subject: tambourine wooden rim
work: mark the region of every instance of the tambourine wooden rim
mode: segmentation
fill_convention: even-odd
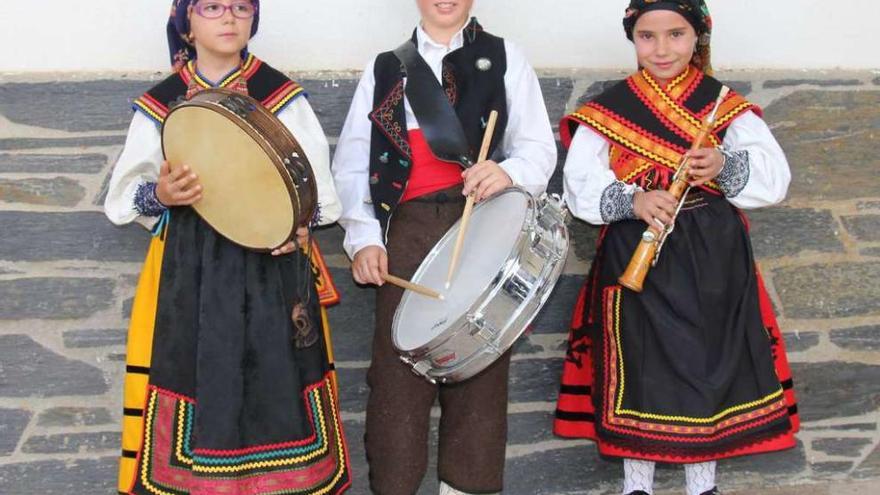
[[[315,211],[317,202],[317,190],[315,180],[308,158],[300,144],[286,126],[256,100],[248,96],[225,89],[206,89],[197,94],[191,99],[173,107],[166,118],[162,128],[162,146],[163,156],[166,160],[169,154],[166,132],[176,112],[185,108],[199,107],[220,114],[243,131],[254,141],[273,164],[289,195],[293,216],[291,229],[284,241],[275,246],[261,246],[249,245],[239,239],[232,239],[225,234],[200,211],[198,204],[192,206],[210,226],[233,243],[251,250],[267,252],[282,246],[294,238],[298,227],[307,224],[311,219]],[[173,168],[179,164],[168,163]],[[299,178],[299,184],[295,183],[295,178]]]

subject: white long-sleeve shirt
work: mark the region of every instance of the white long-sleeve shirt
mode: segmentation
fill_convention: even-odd
[[[113,170],[105,203],[105,213],[114,224],[121,225],[136,221],[149,229],[154,226],[159,218],[140,215],[135,206],[135,196],[141,184],[157,181],[163,159],[160,129],[155,122],[140,112],[135,112],[128,133],[124,148]],[[329,145],[319,122],[306,98],[302,96],[295,99],[275,116],[293,133],[308,158],[316,178],[320,211],[319,225],[334,223],[339,217],[342,209],[330,171]]]
[[[785,199],[791,177],[789,166],[784,153],[765,122],[753,112],[748,111],[738,117],[730,124],[722,144],[726,158],[724,170],[718,180],[727,179],[729,183],[721,185],[729,201],[738,208],[751,209],[777,204]],[[564,168],[564,196],[566,204],[573,215],[592,224],[603,224],[608,223],[602,216],[602,199],[607,188],[618,181],[610,165],[608,142],[600,135],[586,126],[579,126],[572,141]],[[638,186],[630,185],[621,186],[630,198]]]
[[[510,177],[513,183],[536,195],[543,192],[555,169],[557,154],[555,141],[536,74],[519,49],[505,39],[507,68],[504,78],[507,98],[508,122],[500,148],[505,159],[498,164]],[[369,165],[372,125],[368,115],[372,111],[375,85],[374,60],[366,66],[357,88],[337,145],[332,167],[334,179],[342,202],[342,213],[339,222],[345,230],[344,249],[351,258],[364,247],[373,245],[384,247],[383,233],[370,202]],[[455,35],[448,46],[435,43],[419,25],[417,29],[417,49],[440,81],[442,74],[442,61],[446,55],[464,45],[463,29]],[[408,101],[404,99],[407,129],[418,129],[419,125]]]

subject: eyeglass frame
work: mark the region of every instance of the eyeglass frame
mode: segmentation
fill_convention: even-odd
[[[212,0],[205,3],[219,5],[223,10],[215,17],[208,16],[204,14],[201,7],[202,1],[200,0],[192,6],[194,12],[201,17],[211,20],[219,19],[225,16],[226,12],[230,12],[234,18],[241,20],[245,20],[254,18],[258,11],[258,7],[248,0],[238,0],[228,5],[216,0]],[[239,17],[233,9],[236,5],[247,4],[253,8],[251,15],[244,17]]]

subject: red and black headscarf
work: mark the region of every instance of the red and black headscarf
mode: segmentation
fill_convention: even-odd
[[[693,26],[698,38],[696,49],[691,63],[707,74],[712,76],[710,42],[711,44],[712,19],[705,0],[631,0],[630,4],[626,11],[623,21],[623,25],[628,39],[632,41],[634,28],[637,21],[643,14],[657,10],[667,10],[675,12],[681,15]]]

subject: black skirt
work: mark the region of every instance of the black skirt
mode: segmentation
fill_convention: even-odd
[[[592,394],[596,417],[596,433],[599,438],[636,458],[673,459],[679,456],[696,459],[721,457],[738,450],[746,454],[754,445],[787,434],[791,429],[784,393],[774,365],[770,336],[764,324],[759,301],[759,283],[748,233],[739,212],[723,198],[702,192],[691,193],[660,255],[658,264],[650,271],[641,294],[621,287],[617,279],[624,271],[645,229],[644,222],[632,220],[615,223],[607,228],[594,265],[586,319],[591,322],[595,383],[601,388]]]
[[[171,493],[339,493],[349,485],[349,476],[343,436],[330,371],[318,298],[306,256],[300,252],[278,257],[241,248],[216,233],[190,208],[173,208],[167,230],[158,297],[142,449],[138,458],[138,472],[132,493],[155,493],[155,488]],[[302,321],[305,313],[309,326],[294,325],[295,316]]]

